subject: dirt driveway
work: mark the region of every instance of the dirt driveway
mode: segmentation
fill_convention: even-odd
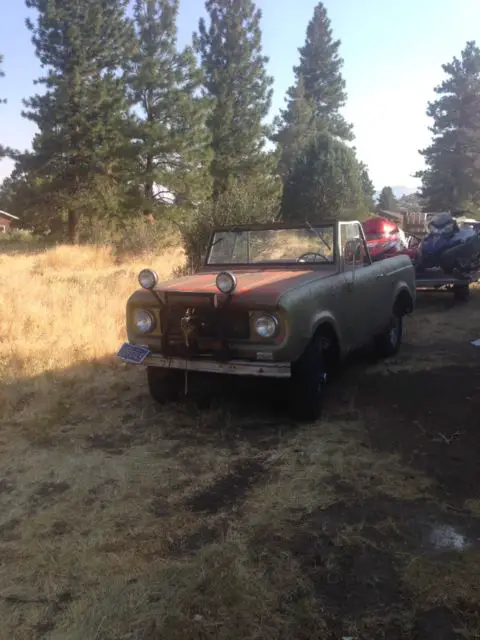
[[[95,366],[88,363],[49,378],[50,397],[38,398],[34,379],[22,387],[24,400],[10,413],[0,434],[0,542],[3,552],[0,579],[0,638],[7,640],[37,638],[66,639],[271,640],[390,639],[444,640],[480,637],[480,351],[469,344],[480,335],[480,292],[466,305],[451,307],[449,296],[424,296],[415,315],[406,321],[405,348],[397,359],[375,364],[366,356],[353,362],[330,392],[323,423],[300,428],[272,409],[269,400],[279,395],[278,389],[236,386],[207,411],[191,406],[156,408],[147,396],[142,374],[109,361]]]

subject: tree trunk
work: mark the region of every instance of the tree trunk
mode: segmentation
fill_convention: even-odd
[[[153,168],[153,160],[151,156],[147,156],[146,161],[146,180],[144,184],[144,197],[147,204],[144,208],[144,215],[148,218],[152,213],[152,204],[154,200],[154,187],[152,177],[151,179]]]
[[[73,211],[68,211],[68,233],[69,243],[73,245],[78,245],[80,240],[79,235],[79,221],[77,212]]]
[[[144,184],[144,191],[145,205],[143,210],[143,214],[147,217],[152,216],[152,210],[151,205],[153,202],[153,183],[150,181]]]
[[[228,189],[228,177],[221,177],[215,176],[213,180],[212,195],[212,199],[214,203],[217,203],[222,196],[222,195],[226,193]]]

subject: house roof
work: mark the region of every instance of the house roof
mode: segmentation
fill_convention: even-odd
[[[0,210],[0,216],[1,216],[16,220],[20,220],[19,219],[18,217],[8,213],[2,210]]]

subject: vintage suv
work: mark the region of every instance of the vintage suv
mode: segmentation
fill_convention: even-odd
[[[155,400],[162,403],[175,398],[184,390],[188,371],[289,379],[291,407],[298,418],[312,421],[320,416],[325,381],[346,355],[374,340],[377,349],[383,357],[394,355],[399,349],[402,338],[402,317],[413,310],[416,296],[414,269],[408,255],[398,255],[374,263],[370,258],[361,224],[356,221],[332,221],[319,224],[278,224],[250,225],[217,229],[211,235],[204,265],[196,274],[159,283],[155,271],[144,269],[139,274],[140,288],[128,299],[126,311],[128,341],[120,349],[117,355],[129,363],[146,365],[149,390]]]

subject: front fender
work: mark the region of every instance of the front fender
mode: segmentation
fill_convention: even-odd
[[[404,313],[410,313],[414,310],[416,301],[416,287],[405,280],[400,280],[395,285],[392,295],[392,309],[399,300],[401,303]]]
[[[339,325],[337,321],[331,312],[327,310],[321,310],[313,316],[312,321],[310,327],[310,340],[315,333],[322,324],[328,324],[332,329],[335,333],[337,338],[339,348],[342,356],[344,352],[344,342],[342,332]]]
[[[321,310],[313,315],[309,328],[309,333],[310,337],[313,336],[316,331],[321,324],[326,322],[330,324],[337,334],[340,339],[340,333],[339,329],[338,324],[333,315],[330,311],[326,310]]]

